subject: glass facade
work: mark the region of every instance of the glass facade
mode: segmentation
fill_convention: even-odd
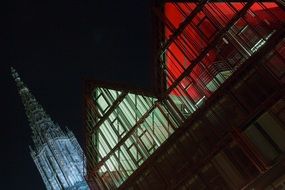
[[[91,100],[87,102],[87,107],[91,108],[87,111],[87,125],[89,130],[93,132],[91,137],[93,142],[96,147],[92,156],[95,156],[96,163],[95,164],[98,168],[98,174],[101,178],[106,186],[110,188],[117,187],[126,179],[174,132],[178,125],[172,115],[168,113],[164,106],[159,103],[156,98],[117,91],[104,88],[95,88],[92,94]],[[116,100],[118,103],[114,107]]]
[[[246,186],[250,180],[254,180],[260,174],[268,170],[284,152],[284,143],[277,139],[285,139],[284,125],[280,124],[274,120],[271,111],[265,111],[280,99],[280,91],[283,87],[285,67],[285,42],[284,38],[285,28],[285,11],[279,2],[218,2],[200,1],[196,3],[166,2],[154,7],[155,18],[163,28],[158,29],[163,40],[157,50],[158,54],[157,61],[163,77],[158,79],[162,84],[163,91],[157,96],[150,96],[124,89],[119,90],[102,84],[94,84],[85,97],[86,109],[85,120],[86,124],[87,178],[95,183],[102,189],[216,189],[238,189]],[[277,127],[270,128],[268,123],[273,124]],[[266,109],[261,106],[266,104]],[[280,120],[284,119],[283,114]]]
[[[212,3],[202,3],[165,3],[163,20],[165,27],[165,45],[161,55],[165,65],[166,87],[166,94],[170,95],[169,101],[173,102],[178,108],[182,106],[183,108],[182,112],[193,113],[208,98],[250,57],[260,48],[265,45],[267,40],[277,31],[284,26],[285,15],[285,11],[274,2],[255,3],[254,2],[244,3],[226,3],[222,2]],[[275,67],[281,67],[285,64],[281,60],[274,63]],[[278,58],[283,54],[278,53]],[[187,21],[187,25],[183,24]]]

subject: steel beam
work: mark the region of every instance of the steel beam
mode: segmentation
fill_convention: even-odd
[[[99,123],[96,123],[93,127],[91,131],[91,133],[94,133],[97,128],[100,127],[100,126],[110,115],[117,107],[123,100],[126,97],[127,93],[128,92],[122,92],[117,99],[113,102],[111,106],[108,110],[98,122]]]
[[[281,39],[285,38],[285,26],[283,26],[283,29],[276,32],[268,41],[263,47],[246,61],[239,70],[234,73],[232,77],[223,84],[207,101],[209,103],[198,110],[189,118],[183,123],[181,127],[176,130],[167,140],[164,144],[163,144],[139,167],[118,189],[126,189],[133,182],[142,174],[144,170],[151,166],[162,153],[167,151],[168,148],[173,145],[182,134],[184,134],[193,121],[194,121],[206,112],[210,105],[216,101],[228,88],[232,86],[236,79],[240,78],[239,76],[243,74],[244,71],[247,71],[249,66],[255,66],[261,63],[255,60],[260,60],[264,58],[270,51]],[[272,104],[272,100],[276,100],[282,96],[284,96],[285,86],[280,84],[283,87],[276,92],[267,100],[261,105],[262,109],[258,109],[260,113],[260,111],[264,111],[265,104],[267,109]],[[254,113],[248,116],[252,118],[246,121],[248,122],[251,121],[257,113]],[[224,142],[216,147],[220,150],[225,146]],[[194,171],[190,170],[184,176],[188,176]],[[206,160],[210,160],[208,156],[203,162],[203,164]],[[241,125],[245,125],[244,121]],[[214,154],[208,153],[212,155]],[[216,152],[217,150],[213,151]]]
[[[241,11],[238,12],[229,22],[224,28],[220,30],[216,36],[209,44],[191,64],[175,81],[166,91],[164,94],[164,97],[168,95],[184,78],[185,77],[191,73],[194,68],[207,54],[210,50],[216,46],[217,42],[221,39],[225,32],[229,30],[240,17],[245,14],[248,10],[256,1],[251,1],[244,6]]]

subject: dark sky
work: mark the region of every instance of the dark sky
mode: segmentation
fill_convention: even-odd
[[[8,0],[5,5],[1,5],[1,30],[1,61],[0,65],[1,87],[1,121],[0,132],[1,168],[0,189],[13,189],[17,190],[21,189],[36,190],[44,189],[40,176],[29,154],[28,146],[31,142],[30,131],[23,107],[14,82],[10,74],[10,66],[14,67],[35,96],[55,122],[59,123],[62,127],[67,126],[74,131],[81,143],[83,136],[82,114],[83,82],[85,77],[90,78],[120,82],[133,86],[146,87],[150,86],[150,55],[151,51],[150,44],[150,6],[147,0],[126,0],[122,1],[92,0],[50,0],[46,1],[32,0]]]

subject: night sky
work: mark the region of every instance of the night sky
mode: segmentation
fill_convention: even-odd
[[[148,0],[126,0],[122,1],[92,0],[51,0],[47,1],[29,0],[8,0],[5,5],[1,4],[1,33],[1,61],[0,65],[1,87],[1,124],[0,128],[1,164],[0,190],[6,190],[13,189],[17,190],[21,189],[36,190],[44,189],[44,185],[34,163],[29,154],[28,146],[31,142],[31,131],[28,125],[23,106],[15,84],[10,73],[10,66],[14,67],[34,95],[54,121],[59,123],[62,127],[67,126],[74,131],[82,145],[83,139],[83,131],[82,110],[84,78],[91,78],[101,80],[114,81],[133,86],[147,88],[151,85],[150,76],[151,67],[150,58],[151,51],[150,40],[151,33],[150,14],[150,6]]]

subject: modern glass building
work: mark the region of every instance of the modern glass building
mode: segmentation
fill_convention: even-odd
[[[284,100],[285,46],[285,5],[280,1],[202,1],[157,1],[153,2],[154,48],[154,90],[150,91],[126,88],[119,85],[93,81],[86,81],[85,106],[87,173],[86,177],[90,185],[95,189],[220,189],[276,189],[285,187],[284,163],[285,141],[285,104]]]

